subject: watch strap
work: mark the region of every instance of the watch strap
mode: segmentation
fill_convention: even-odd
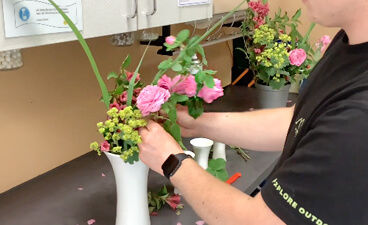
[[[171,154],[166,160],[161,167],[166,178],[167,177],[169,180],[171,176],[173,176],[180,167],[182,163],[182,161],[188,158],[192,158],[191,156],[184,153],[181,153],[177,154]],[[176,158],[175,165],[171,165],[173,164],[172,160],[172,156]]]

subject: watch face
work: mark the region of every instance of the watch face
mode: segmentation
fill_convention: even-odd
[[[178,166],[180,161],[179,160],[179,159],[174,156],[176,155],[171,154],[162,166],[162,170],[163,170],[165,176],[170,176],[172,172],[174,172],[177,167]]]

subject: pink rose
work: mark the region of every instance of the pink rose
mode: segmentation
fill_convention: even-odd
[[[183,76],[179,75],[175,77],[173,81],[173,85],[172,92],[177,93],[183,95],[187,95],[188,97],[192,97],[196,95],[197,89],[197,84],[193,75],[190,75],[186,77],[181,77]]]
[[[198,97],[202,98],[205,102],[210,103],[211,103],[218,98],[224,95],[223,93],[223,89],[221,85],[221,81],[219,79],[215,78],[214,81],[215,81],[215,85],[212,89],[206,86],[205,86],[199,91],[198,96]]]
[[[134,72],[131,72],[125,71],[127,76],[127,80],[130,81],[133,77],[134,76]],[[135,82],[136,82],[140,81],[141,77],[140,79],[140,74],[137,74],[137,76]]]
[[[330,36],[329,35],[325,35],[321,37],[318,42],[318,47],[321,46],[321,52],[323,53],[327,48],[327,47],[331,42]]]
[[[169,204],[170,207],[174,210],[176,210],[179,204],[180,204],[181,198],[180,196],[176,194],[176,195],[171,196],[173,197],[169,197],[165,200],[167,204]]]
[[[303,64],[307,57],[307,55],[304,49],[296,49],[291,51],[289,57],[290,63],[291,65],[300,66]]]
[[[255,48],[254,51],[256,54],[260,54],[262,52],[261,49]]]
[[[166,43],[170,45],[173,45],[175,43],[176,39],[177,38],[173,36],[169,36],[165,38]]]
[[[122,106],[118,103],[117,103],[116,99],[112,104],[111,103],[109,109],[111,109],[115,107],[116,108],[119,110],[123,109],[122,108]]]
[[[101,143],[101,151],[106,152],[108,152],[110,149],[110,144],[106,141],[105,141]]]
[[[137,99],[137,106],[138,108],[141,112],[143,116],[147,116],[148,115],[152,112],[156,112],[160,110],[161,109],[161,105],[165,103],[170,97],[170,92],[167,90],[158,86],[149,85],[144,88],[139,95]]]
[[[159,80],[157,85],[162,88],[167,89],[165,90],[170,90],[173,84],[172,81],[172,79],[165,74],[165,75],[162,76]]]

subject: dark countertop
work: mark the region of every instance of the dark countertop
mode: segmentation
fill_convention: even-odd
[[[94,152],[90,152],[59,167],[18,186],[0,195],[0,225],[85,225],[89,219],[96,219],[95,225],[115,225],[116,196],[115,181],[111,166],[105,156],[100,157]],[[230,176],[237,172],[241,172],[243,176],[232,185],[248,194],[249,194],[265,179],[272,169],[278,158],[280,153],[259,152],[249,151],[249,155],[252,159],[246,162],[233,150],[228,147],[227,156],[228,161],[227,168]],[[255,89],[237,86],[225,87],[225,96],[212,105],[206,106],[206,111],[246,111],[250,108],[258,108]],[[184,200],[185,206],[178,217],[167,205],[159,212],[159,216],[151,217],[152,225],[176,225],[178,221],[185,225],[194,225],[199,218]],[[150,170],[149,181],[149,190],[159,190],[163,184],[169,185],[168,181]],[[185,144],[190,150],[189,139],[184,139]],[[297,95],[291,94],[290,98],[295,101]]]

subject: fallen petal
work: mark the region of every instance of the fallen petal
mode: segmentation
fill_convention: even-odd
[[[205,223],[205,221],[198,221],[194,223],[197,225],[204,225]]]
[[[249,108],[249,111],[253,111],[255,109],[253,108]]]
[[[292,100],[287,100],[287,103],[292,103]]]
[[[82,191],[84,189],[82,188],[78,188],[79,191]]]
[[[102,172],[102,177],[103,177],[107,176],[103,173]]]
[[[179,221],[177,224],[178,225],[182,225]]]
[[[90,225],[94,224],[96,221],[93,219],[91,219],[87,221],[87,224]]]

